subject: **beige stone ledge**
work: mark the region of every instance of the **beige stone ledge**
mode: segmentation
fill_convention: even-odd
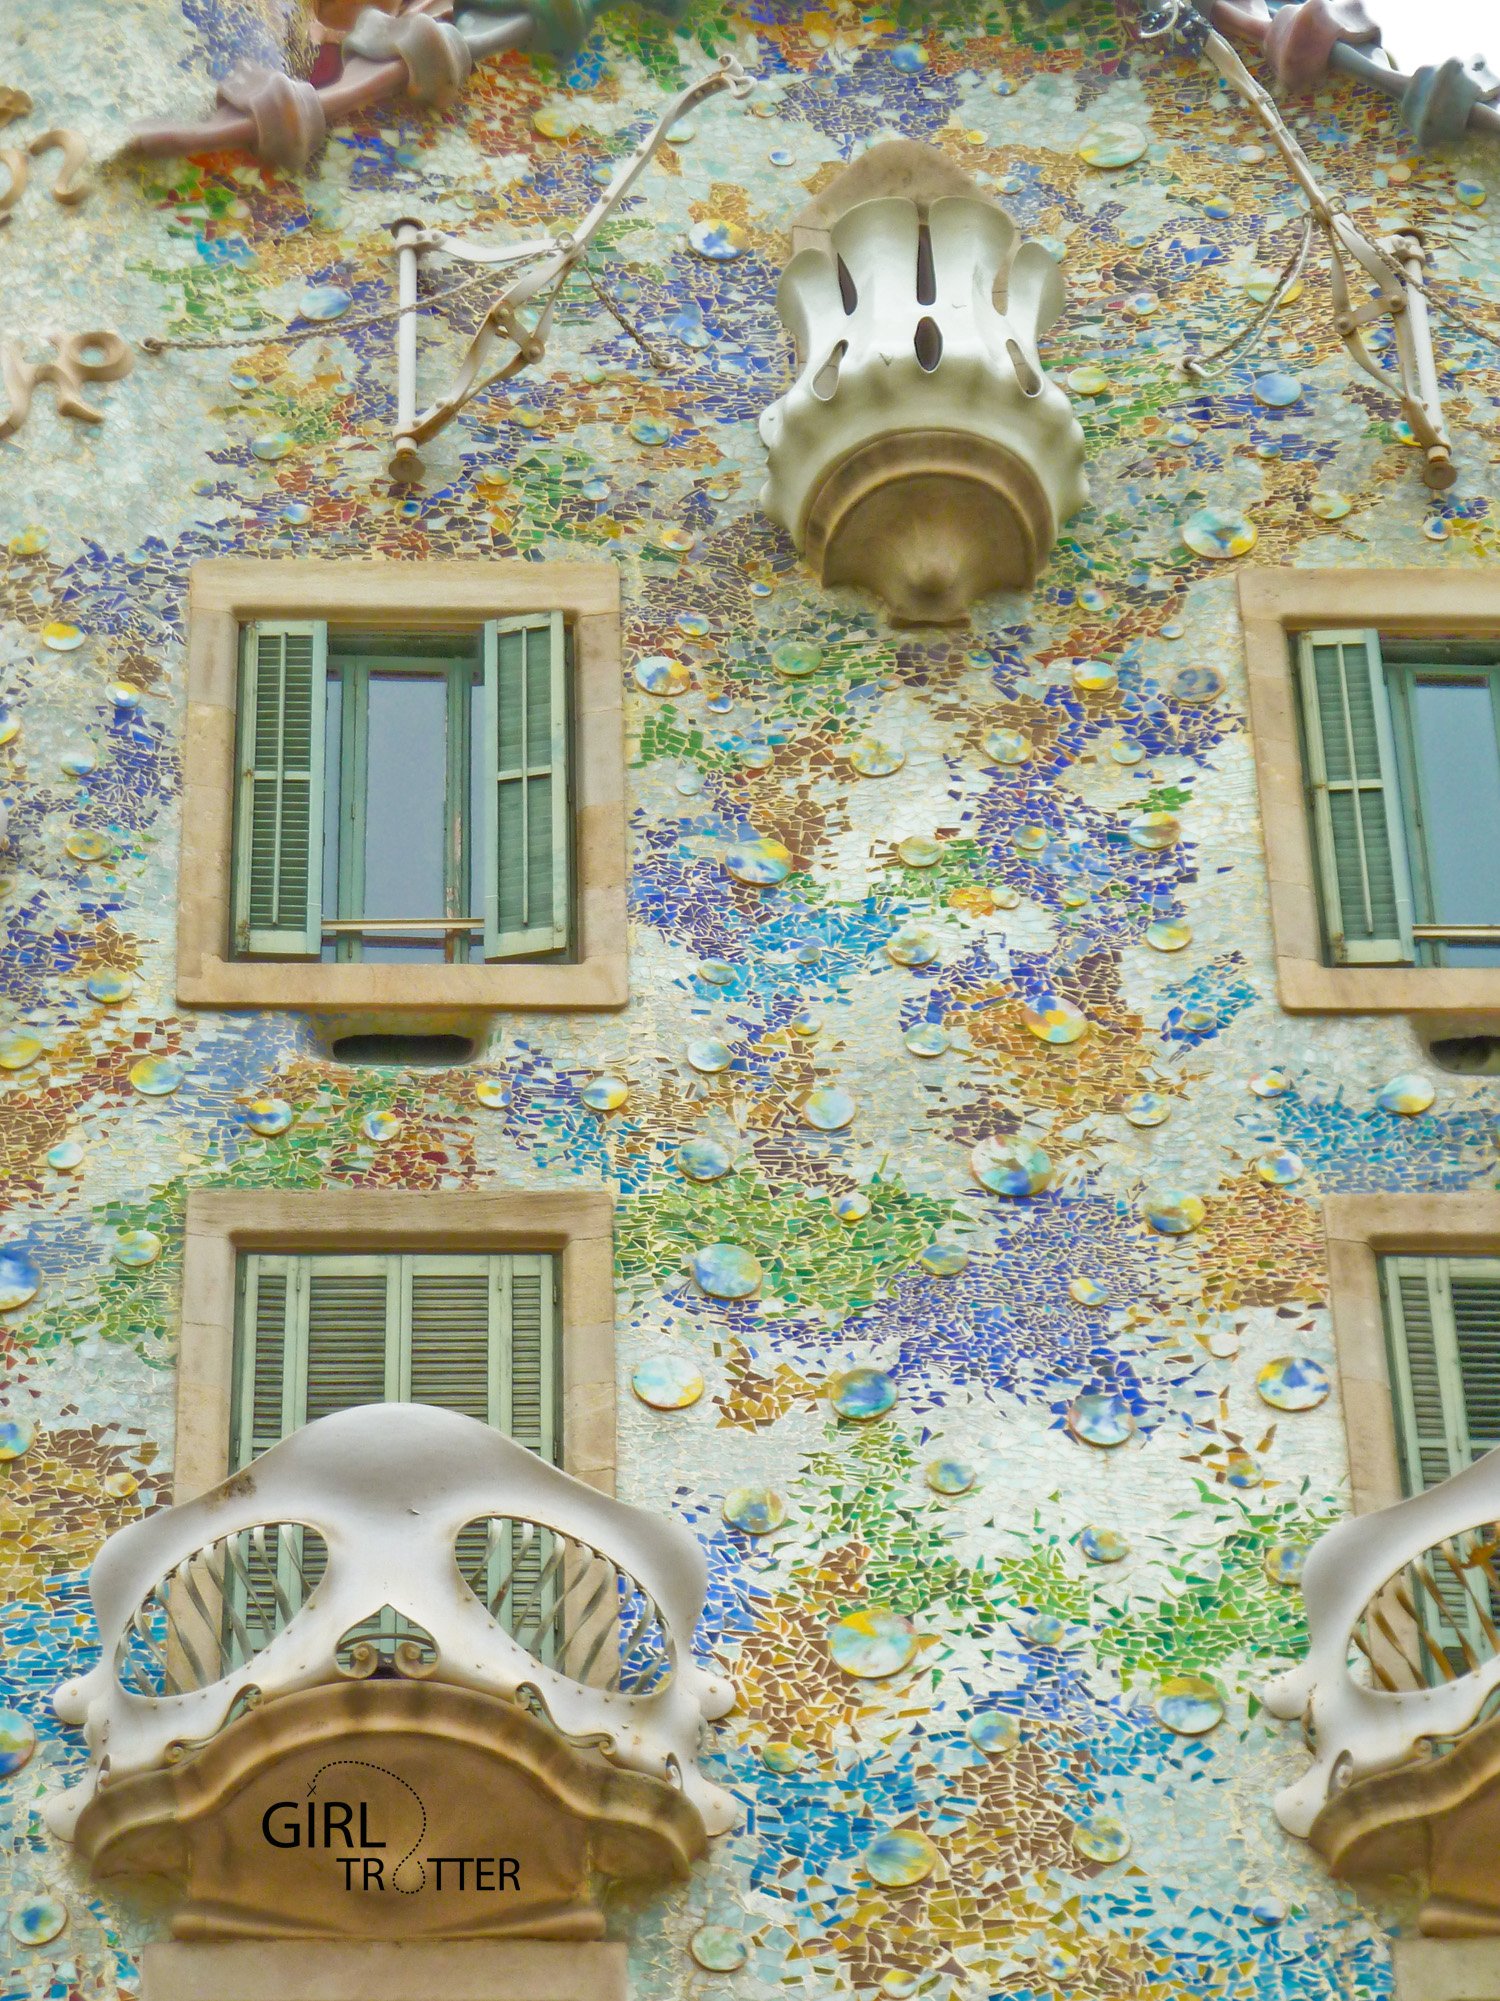
[[[612,1942],[485,1941],[383,1942],[272,1940],[225,1943],[157,1943],[144,1949],[141,2001],[626,2001],[626,1947]]]
[[[1395,2001],[1500,2001],[1500,1938],[1438,1939],[1413,1937],[1394,1940],[1392,1950]]]

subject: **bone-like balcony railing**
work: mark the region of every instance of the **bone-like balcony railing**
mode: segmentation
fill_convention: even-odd
[[[113,1536],[94,1564],[91,1588],[104,1648],[95,1668],[56,1691],[57,1714],[82,1726],[93,1757],[84,1783],[49,1804],[49,1824],[66,1836],[99,1786],[178,1761],[250,1708],[290,1692],[384,1672],[447,1683],[529,1703],[570,1739],[595,1741],[617,1764],[679,1785],[713,1833],[732,1824],[730,1800],[697,1770],[700,1727],[732,1704],[732,1686],[697,1666],[689,1649],[707,1585],[702,1550],[684,1525],[600,1495],[479,1421],[420,1404],[379,1404],[355,1408],[307,1425],[206,1495],[147,1517]]]
[[[1459,1475],[1377,1513],[1344,1520],[1322,1537],[1308,1556],[1302,1580],[1310,1632],[1307,1654],[1297,1667],[1268,1681],[1262,1692],[1272,1714],[1302,1719],[1314,1757],[1309,1769],[1275,1799],[1277,1816],[1290,1832],[1305,1837],[1328,1799],[1356,1780],[1432,1754],[1478,1723],[1500,1681],[1500,1451],[1492,1451]]]

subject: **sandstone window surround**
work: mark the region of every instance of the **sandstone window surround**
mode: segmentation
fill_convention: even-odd
[[[276,1007],[362,1014],[620,1007],[628,998],[626,935],[626,824],[618,573],[611,564],[484,561],[428,562],[217,559],[192,567],[188,609],[188,695],[178,913],[177,996],[185,1005]],[[242,631],[260,621],[325,621],[329,634],[476,635],[491,621],[539,619],[555,613],[571,648],[571,944],[551,957],[403,964],[297,956],[237,957],[232,947]]]
[[[1393,1386],[1382,1275],[1382,1260],[1433,1258],[1463,1260],[1500,1258],[1500,1193],[1329,1195],[1323,1205],[1334,1339],[1349,1458],[1353,1512],[1363,1514],[1395,1504],[1404,1497],[1397,1388]]]
[[[607,1190],[532,1187],[434,1194],[387,1190],[272,1191],[228,1188],[192,1192],[188,1198],[177,1392],[175,1500],[190,1499],[216,1485],[230,1473],[238,1259],[247,1253],[548,1253],[561,1267],[562,1470],[606,1493],[613,1493],[616,1467],[612,1199]]]
[[[1276,569],[1251,567],[1239,577],[1253,751],[1258,783],[1279,998],[1290,1012],[1419,1013],[1433,1033],[1467,1034],[1500,1020],[1500,966],[1398,963],[1330,964],[1328,929],[1320,897],[1319,834],[1309,799],[1306,729],[1299,714],[1298,643],[1315,632],[1355,638],[1368,631],[1393,645],[1430,640],[1492,644],[1500,661],[1500,574],[1491,569]]]

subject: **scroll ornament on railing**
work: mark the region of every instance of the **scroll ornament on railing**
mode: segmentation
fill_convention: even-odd
[[[734,1823],[733,1800],[698,1771],[700,1729],[733,1705],[732,1685],[697,1665],[690,1650],[706,1592],[706,1567],[697,1540],[678,1521],[623,1504],[575,1480],[480,1421],[422,1404],[373,1404],[310,1423],[206,1495],[135,1521],[104,1545],[89,1581],[103,1645],[97,1666],[55,1693],[58,1716],[83,1728],[92,1758],[83,1783],[48,1803],[48,1825],[70,1840],[87,1810],[108,1804],[125,1784],[208,1752],[239,1718],[361,1680],[382,1664],[397,1678],[532,1706],[564,1744],[597,1746],[608,1764],[664,1782],[716,1834]]]
[[[264,64],[241,62],[219,84],[215,114],[197,121],[159,120],[133,128],[122,150],[155,156],[243,149],[272,164],[289,169],[301,168],[323,144],[329,128],[397,93],[439,108],[453,100],[478,61],[516,49],[562,55],[578,49],[609,0],[475,0],[454,19],[452,0],[377,0],[377,4],[352,5],[346,0],[319,0],[315,11],[323,36],[323,51],[312,78],[303,80]],[[659,10],[675,15],[677,0],[655,0]]]

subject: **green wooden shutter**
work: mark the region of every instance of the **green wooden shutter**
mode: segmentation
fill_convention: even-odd
[[[248,956],[317,956],[321,950],[324,768],[326,707],[326,626],[320,622],[260,622],[245,629],[242,643],[236,844],[232,920],[235,951]]]
[[[1299,670],[1311,805],[1324,919],[1335,964],[1410,963],[1413,959],[1412,906],[1389,705],[1377,634],[1372,631],[1320,631],[1300,636]]]
[[[487,780],[479,824],[483,861],[485,958],[493,960],[565,950],[570,937],[572,807],[569,759],[567,644],[561,613],[488,622],[485,633],[483,705]]]
[[[1461,1471],[1500,1441],[1500,1262],[1400,1256],[1383,1261],[1392,1374],[1404,1483],[1408,1492],[1424,1491]],[[1488,1565],[1489,1548],[1470,1534],[1449,1539],[1462,1562],[1468,1589],[1441,1555],[1431,1560],[1427,1571],[1436,1583],[1437,1606],[1417,1571],[1413,1570],[1413,1596],[1453,1668],[1467,1665],[1461,1638],[1475,1654],[1489,1653],[1483,1617],[1494,1623],[1498,1611]]]

